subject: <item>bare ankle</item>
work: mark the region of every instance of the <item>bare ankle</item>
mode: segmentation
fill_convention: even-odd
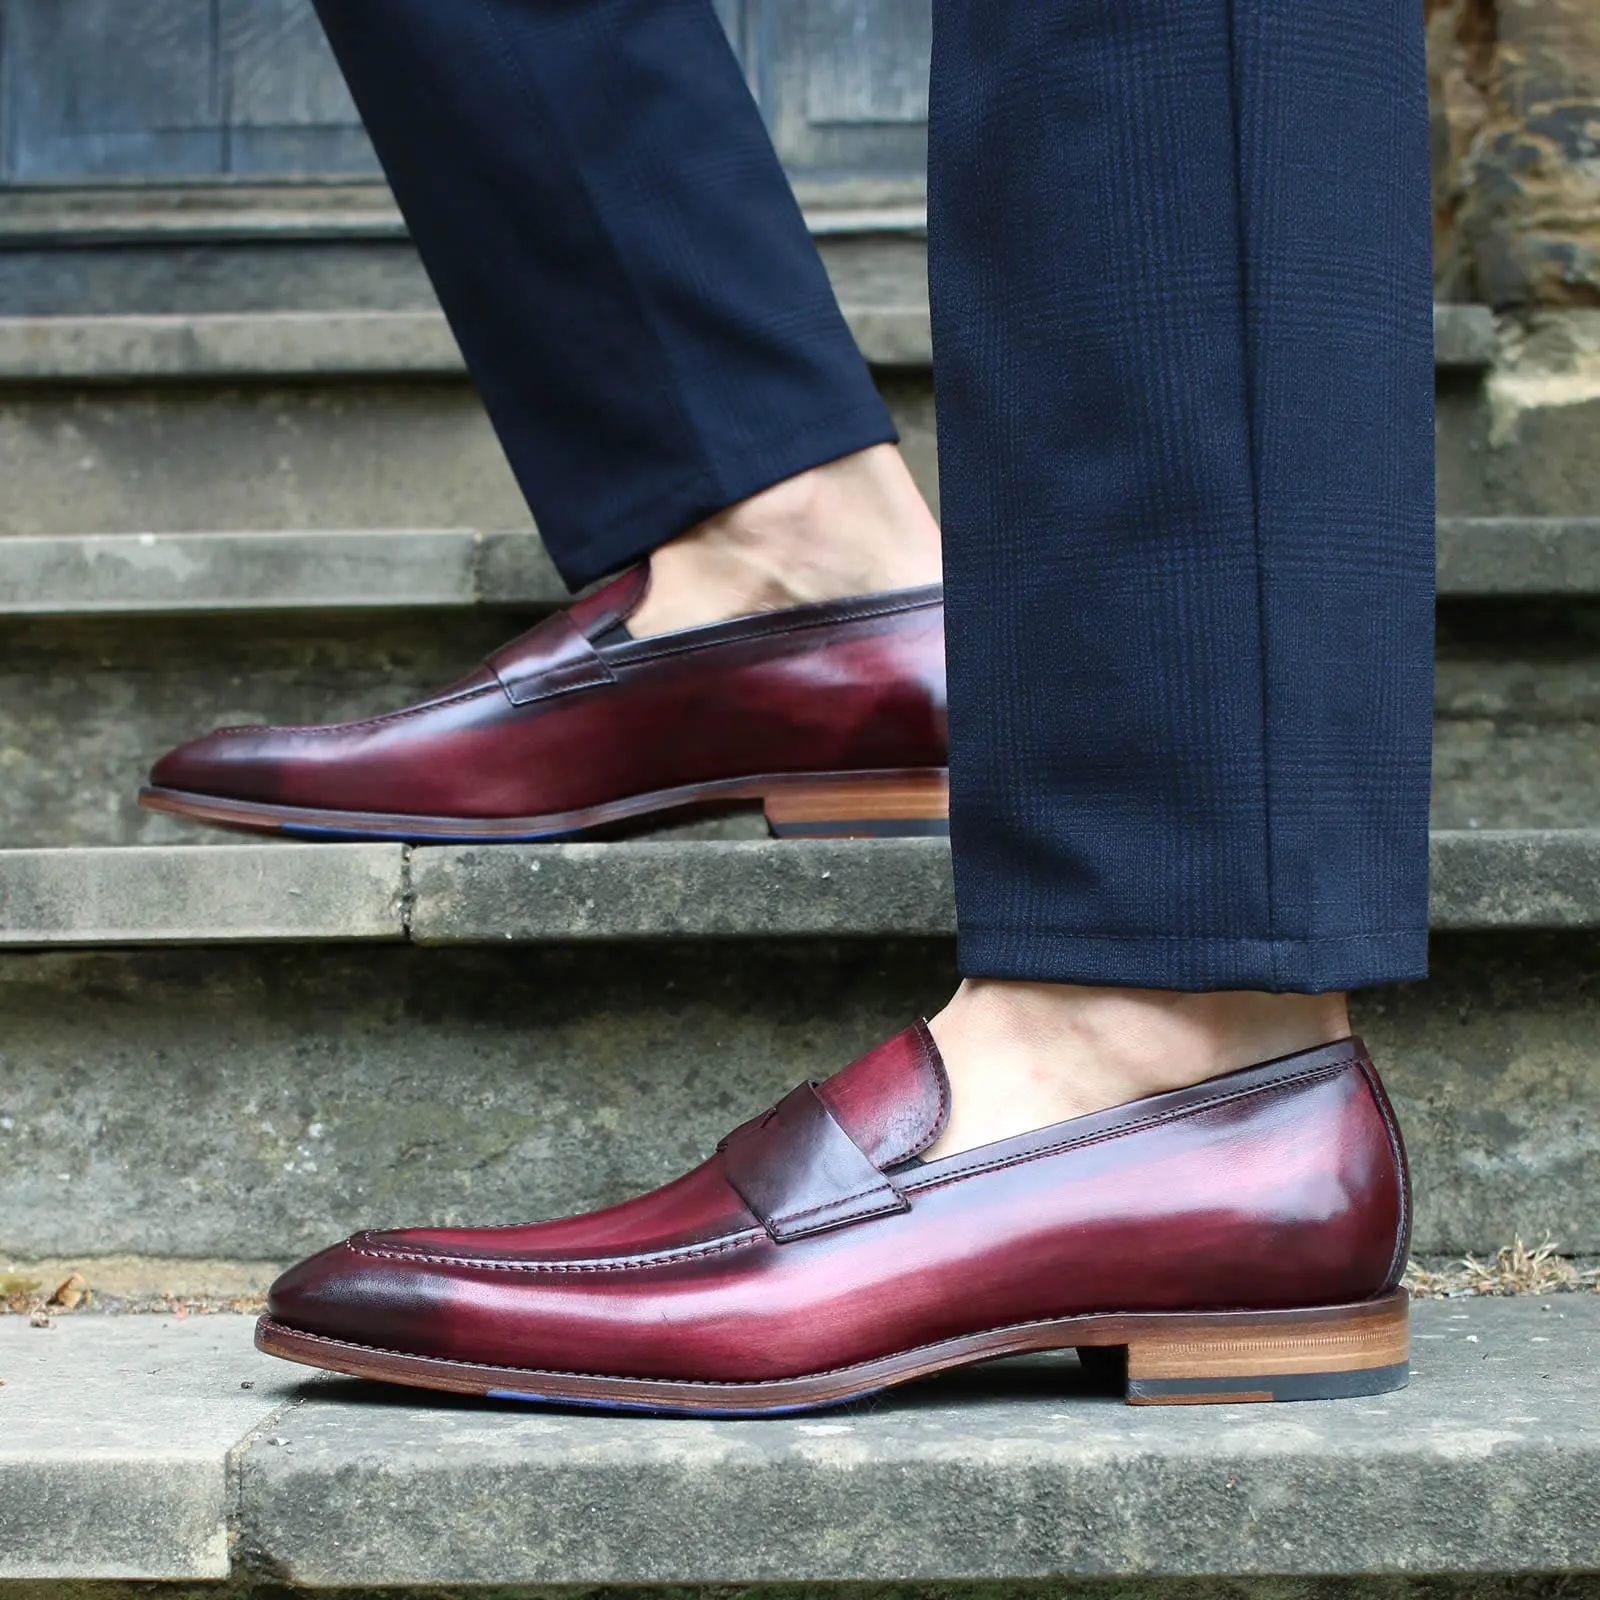
[[[640,637],[764,611],[940,581],[939,530],[895,447],[885,444],[799,474],[731,507],[654,552],[651,560],[651,588],[629,624]]]
[[[1350,1032],[1344,994],[1272,994],[1255,991],[1203,993],[968,980],[930,1025],[951,1074],[954,1101],[950,1123],[931,1155],[939,1156],[1172,1089],[1341,1038]]]

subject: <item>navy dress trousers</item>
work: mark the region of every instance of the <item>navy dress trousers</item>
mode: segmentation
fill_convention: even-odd
[[[1183,989],[1331,990],[1411,978],[1425,972],[1433,604],[1432,342],[1426,89],[1420,0],[934,0],[928,224],[950,667],[951,817],[962,972],[974,976]],[[324,24],[482,397],[558,567],[575,587],[626,565],[718,510],[794,473],[894,437],[709,0],[316,0]]]

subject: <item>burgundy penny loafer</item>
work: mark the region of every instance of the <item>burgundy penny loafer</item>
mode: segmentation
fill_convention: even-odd
[[[220,730],[164,755],[139,799],[146,807],[207,823],[315,838],[510,841],[568,836],[709,808],[758,803],[778,836],[861,836],[947,833],[948,794],[942,587],[936,586],[800,607],[633,641],[622,626],[646,593],[649,569],[640,566],[497,651],[475,674],[421,704],[358,722],[318,727],[235,727]]]
[[[1379,1079],[1358,1039],[1341,1042],[932,1162],[919,1162],[947,1119],[948,1081],[927,1027],[917,1025],[819,1085],[807,1083],[728,1137],[706,1164],[643,1198],[572,1220],[505,1228],[363,1232],[291,1269],[274,1284],[256,1341],[265,1352],[345,1374],[492,1397],[666,1413],[746,1415],[826,1407],[965,1363],[1071,1346],[1118,1372],[1135,1404],[1262,1401],[1372,1394],[1403,1386],[1408,1374],[1408,1299],[1399,1282],[1408,1251],[1409,1187],[1401,1140]]]

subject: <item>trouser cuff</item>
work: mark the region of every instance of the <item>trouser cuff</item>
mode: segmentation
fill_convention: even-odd
[[[959,932],[957,954],[960,973],[965,977],[1191,991],[1252,990],[1313,993],[1345,990],[1419,979],[1427,976],[1427,930],[1300,940],[1246,940],[1148,936],[1104,936],[1014,932],[978,928]]]
[[[874,400],[789,430],[766,446],[741,449],[737,464],[712,473],[700,471],[616,515],[601,526],[569,530],[540,523],[545,544],[565,583],[575,591],[640,561],[656,549],[719,512],[797,474],[879,444],[900,442],[898,433],[881,399]]]

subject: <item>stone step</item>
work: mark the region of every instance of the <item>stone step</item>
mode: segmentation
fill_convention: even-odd
[[[88,1579],[220,1580],[298,1590],[550,1585],[738,1585],[1047,1579],[1058,1593],[1079,1579],[1184,1580],[1273,1578],[1309,1595],[1349,1593],[1329,1576],[1428,1576],[1429,1590],[1481,1595],[1513,1572],[1522,1593],[1535,1578],[1600,1568],[1600,1296],[1550,1298],[1427,1302],[1414,1306],[1413,1377],[1407,1389],[1373,1399],[1283,1406],[1136,1408],[1091,1392],[1072,1357],[999,1362],[829,1414],[731,1424],[609,1417],[427,1396],[320,1378],[253,1352],[248,1317],[71,1317],[46,1330],[0,1318],[0,1576],[66,1585]]]
[[[137,808],[136,789],[160,752],[217,726],[252,722],[306,725],[390,712],[456,680],[533,619],[529,609],[453,604],[258,613],[11,615],[0,630],[0,843],[13,847],[237,842],[238,835],[199,829]],[[1573,827],[1600,822],[1600,637],[1594,600],[1569,595],[1446,598],[1441,604],[1435,699],[1434,826],[1441,828]],[[506,587],[550,597],[555,585],[526,534],[473,544],[472,535],[443,533],[425,539],[429,560],[405,564],[426,591],[442,599],[485,592],[503,555]],[[336,540],[326,565],[297,568],[271,548],[247,550],[244,572],[289,594],[322,578],[353,586],[371,571],[370,595],[405,593],[399,564],[344,559],[352,544]],[[178,583],[212,599],[218,590],[217,567],[184,561],[181,538],[152,545],[154,570],[141,566],[126,581],[97,561],[83,604],[149,599],[174,571]],[[1559,581],[1586,582],[1575,557]],[[8,570],[6,541],[0,539],[0,575]],[[1484,577],[1487,561],[1475,560],[1474,582]],[[1508,589],[1520,579],[1502,566]]]
[[[0,821],[0,844],[12,847],[236,842],[238,835],[199,830],[137,808],[136,789],[157,754],[214,726],[241,723],[321,723],[388,712],[457,679],[563,593],[540,545],[530,533],[443,530],[47,536],[0,540]],[[1572,827],[1600,822],[1600,632],[1595,625],[1600,519],[1442,519],[1440,526],[1433,823],[1438,828]]]
[[[342,310],[26,317],[0,316],[0,385],[79,385],[380,377],[429,379],[465,375],[462,359],[442,313],[435,309]],[[845,317],[867,362],[874,367],[929,367],[933,356],[926,291],[897,273],[875,286],[867,277],[837,284]],[[1439,304],[1434,309],[1436,366],[1441,370],[1479,372],[1491,367],[1497,346],[1493,318],[1486,307]]]
[[[429,846],[377,843],[244,843],[224,852],[203,846],[79,847],[0,850],[0,946],[16,949],[270,942],[408,940],[424,946],[669,939],[933,937],[954,933],[955,917],[948,843],[942,840],[806,841],[672,839],[601,843]],[[1452,831],[1432,836],[1431,926],[1448,931],[1600,929],[1600,828]]]
[[[0,853],[0,1177],[0,1259],[91,1258],[121,1254],[278,1263],[361,1226],[429,1222],[507,1222],[611,1203],[685,1171],[727,1130],[804,1078],[825,1076],[882,1037],[941,1005],[954,984],[948,854],[936,840],[887,843],[703,843],[429,849],[394,846],[249,845],[233,850]],[[1433,979],[1356,996],[1355,1022],[1382,1062],[1416,1161],[1418,1253],[1490,1252],[1515,1236],[1600,1256],[1600,1043],[1592,1019],[1600,950],[1600,833],[1437,837]]]
[[[0,539],[0,616],[59,617],[397,610],[553,606],[570,597],[535,532],[406,528],[351,530],[25,536]],[[1584,580],[1587,539],[1530,528],[1524,561],[1486,551],[1478,564],[1504,568],[1510,583],[1527,582],[1526,564],[1567,583]]]
[[[164,533],[296,528],[337,530],[414,525],[506,529],[527,527],[528,514],[437,310],[355,311],[336,309],[153,316],[0,318],[0,478],[9,488],[0,512],[0,534]],[[1593,413],[1581,373],[1545,383],[1547,365],[1573,362],[1580,335],[1515,346],[1528,370],[1501,384],[1506,337],[1479,307],[1437,307],[1439,502],[1446,514],[1584,515],[1600,503],[1600,467],[1591,448]],[[858,258],[836,273],[845,310],[901,430],[908,464],[931,501],[938,499],[925,292],[915,286],[901,258],[916,241],[889,237],[849,241]]]
[[[162,1257],[214,1263],[282,1263],[363,1226],[518,1222],[615,1203],[687,1171],[736,1125],[807,1078],[821,1078],[947,999],[956,982],[951,940],[855,937],[421,946],[403,941],[12,950],[0,962],[0,1263],[64,1259],[98,1283],[104,1257]],[[1415,1164],[1417,1253],[1488,1256],[1514,1237],[1600,1257],[1600,1042],[1594,1024],[1600,937],[1592,930],[1435,934],[1429,982],[1360,993],[1351,1013],[1384,1069]]]
[[[0,195],[0,251],[48,247],[64,251],[170,243],[233,245],[253,243],[408,240],[407,229],[386,183],[377,177],[341,176],[273,178],[269,174],[248,180],[142,177],[136,181],[38,183],[10,186]],[[893,232],[920,238],[926,234],[926,185],[921,179],[827,175],[819,181],[801,173],[789,177],[809,230],[821,240],[840,234]]]
[[[405,528],[393,529],[14,536],[0,540],[0,615],[61,617],[315,611],[430,610],[479,606],[524,607],[560,604],[568,595],[535,533]],[[1441,597],[1600,597],[1600,518],[1474,518],[1441,518],[1438,530],[1438,592]]]
[[[1600,517],[1542,518],[1445,517],[1438,522],[1437,591],[1441,599],[1504,597],[1600,596]]]
[[[380,184],[277,185],[253,181],[248,184],[116,185],[12,188],[0,194],[0,307],[13,316],[211,314],[285,310],[437,310],[435,295],[390,197]],[[808,196],[805,217],[840,299],[879,304],[926,300],[926,214],[920,196],[885,192],[882,185],[856,183]]]

